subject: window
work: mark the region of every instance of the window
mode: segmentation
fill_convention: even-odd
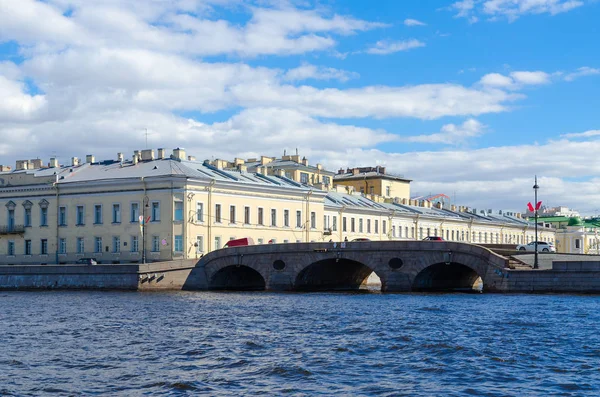
[[[84,238],[82,237],[78,237],[77,240],[77,253],[80,254],[84,254],[85,250],[84,243]],[[99,249],[101,252],[101,248],[102,244],[100,239],[99,245]],[[66,252],[66,241],[65,243],[65,254]]]
[[[263,214],[263,208],[258,208],[258,224],[260,225],[264,225]]]
[[[183,252],[183,236],[181,235],[176,235],[174,238],[174,251],[177,252]]]
[[[139,215],[140,217],[139,208],[139,203],[135,202],[134,202],[130,204],[130,222],[135,223],[135,222],[139,222]]]
[[[327,186],[331,184],[330,180],[331,180],[329,176],[323,176],[323,184]]]
[[[316,229],[316,214],[315,212],[311,212],[311,217],[310,219],[311,223],[311,227],[312,229]]]
[[[201,202],[197,202],[196,215],[196,221],[199,222],[204,222],[203,215],[203,203]]]
[[[215,204],[215,222],[217,223],[221,223],[221,204]]]
[[[228,221],[232,224],[235,224],[236,222],[236,207],[233,205],[231,205],[230,208],[230,221]]]
[[[302,222],[301,211],[297,210],[299,211],[296,211],[296,228],[301,228],[302,226]]]
[[[67,224],[66,207],[62,206],[59,208],[58,220],[59,226],[66,226]]]
[[[217,250],[221,248],[221,237],[217,236],[216,238],[215,236],[214,247],[215,245],[215,250]]]
[[[113,248],[112,252],[115,253],[119,253],[121,248],[120,237],[116,236],[114,236],[112,241],[113,241]]]
[[[392,227],[392,237],[396,237],[396,227],[394,224]]]
[[[415,226],[411,227],[411,238],[413,238],[414,240],[415,236],[415,227],[413,227]]]
[[[66,254],[66,238],[60,238],[59,241],[59,254]]]
[[[386,221],[384,219],[382,222],[382,233],[385,234],[387,233]]]
[[[325,215],[324,214],[323,221],[324,219],[323,226],[324,230],[326,230],[330,228],[329,216]]]
[[[276,209],[271,209],[271,226],[277,226],[277,214]]]
[[[250,207],[246,206],[244,208],[244,224],[248,225],[249,223],[250,225]]]
[[[387,186],[386,189],[386,196],[389,197],[391,195],[390,186]]]
[[[7,250],[8,256],[14,256],[15,254],[15,245],[14,241],[8,241],[8,245]]]
[[[578,249],[580,248],[580,239],[575,239],[575,248]]]
[[[343,217],[342,222],[342,230],[343,232],[347,232],[347,218],[345,217]]]
[[[259,245],[262,245],[264,243],[264,239],[262,238],[260,238],[257,240]]]
[[[48,240],[46,239],[41,239],[41,244],[40,251],[41,255],[47,255],[48,253]]]
[[[94,208],[94,224],[101,224],[103,223],[102,218],[102,205],[95,205]]]
[[[284,210],[284,227],[289,227],[289,210],[285,209],[287,210]]]
[[[159,252],[160,250],[160,243],[159,236],[152,236],[152,252]]]
[[[100,237],[95,237],[95,241],[94,250],[95,253],[102,253],[102,238]]]
[[[130,251],[133,252],[139,252],[139,240],[138,236],[131,236]]]
[[[374,190],[374,186],[371,186],[370,189],[369,193],[372,195],[375,193]]]
[[[42,207],[40,210],[40,226],[47,226],[48,224],[48,208],[46,207]]]
[[[355,231],[355,218],[351,218],[351,228],[350,230],[353,234]]]
[[[120,204],[113,204],[112,209],[112,223],[116,224],[121,222],[121,209]]]
[[[160,202],[152,202],[151,205],[151,221],[156,222],[160,221]]]
[[[408,226],[406,226],[405,229],[405,237],[408,238],[409,236],[408,230]]]
[[[422,239],[423,237],[423,229],[421,226],[419,229],[419,239]]]
[[[361,186],[360,189],[360,193],[364,194],[365,192],[365,188]]]
[[[196,253],[203,253],[204,251],[204,249],[203,236],[197,236],[196,241]]]
[[[174,204],[174,213],[173,217],[174,221],[183,221],[183,202],[181,201],[175,201]]]
[[[8,225],[9,230],[12,230],[14,228],[15,224],[14,213],[14,209],[9,209],[8,212]]]
[[[378,220],[375,220],[374,223],[374,233],[377,234],[379,233],[379,225]]]
[[[337,231],[337,216],[333,216],[332,219],[332,231]]]
[[[25,252],[24,250],[25,255],[31,255],[31,240],[25,240]]]
[[[309,177],[308,173],[306,173],[302,172],[301,174],[300,172],[300,182],[303,184],[308,184],[309,178]]]
[[[24,226],[26,227],[30,227],[31,225],[31,208],[25,208],[24,211]]]
[[[371,233],[371,220],[369,219],[367,219],[367,233]]]
[[[361,217],[359,220],[359,233],[363,233],[363,220]]]
[[[76,208],[76,225],[81,226],[85,224],[85,217],[84,206],[80,205],[79,204]]]
[[[427,228],[427,232],[426,237],[431,236],[431,233],[430,228]]]

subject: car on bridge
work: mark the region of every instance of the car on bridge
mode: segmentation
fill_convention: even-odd
[[[95,265],[97,264],[97,262],[95,258],[81,258],[76,261],[76,264]]]
[[[423,241],[444,241],[442,237],[436,236],[428,236],[424,238]]]
[[[537,251],[540,252],[556,252],[556,249],[553,244],[554,243],[542,241],[538,241],[537,244]],[[517,245],[516,249],[520,251],[535,251],[535,242],[529,242],[531,243],[521,245]]]

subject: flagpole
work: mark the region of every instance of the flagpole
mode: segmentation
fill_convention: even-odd
[[[535,207],[534,208],[535,230],[534,254],[534,264],[533,269],[539,269],[538,254],[538,205],[537,192],[539,188],[537,181],[537,174],[535,177],[535,183],[533,187],[535,200],[534,203]]]

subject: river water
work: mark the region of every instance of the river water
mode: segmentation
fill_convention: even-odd
[[[368,396],[600,396],[600,297],[559,295],[317,293],[250,293],[172,292],[166,293],[58,291],[54,292],[0,292],[0,395],[117,395],[128,396],[155,395],[280,395],[303,396],[326,395]]]

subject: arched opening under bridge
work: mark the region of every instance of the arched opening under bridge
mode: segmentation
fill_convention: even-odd
[[[371,268],[359,262],[342,258],[331,258],[312,263],[301,271],[296,278],[295,285],[295,289],[299,291],[345,291],[368,290],[381,290],[381,284],[378,276],[368,277],[374,272]]]
[[[424,269],[415,277],[412,287],[412,291],[431,292],[481,292],[483,285],[482,280],[478,273],[469,267],[459,263],[452,262],[448,264],[443,263],[434,264]]]
[[[262,291],[266,289],[266,284],[264,279],[260,273],[249,267],[241,265],[231,265],[220,269],[211,279],[209,289],[214,290],[250,291]]]

